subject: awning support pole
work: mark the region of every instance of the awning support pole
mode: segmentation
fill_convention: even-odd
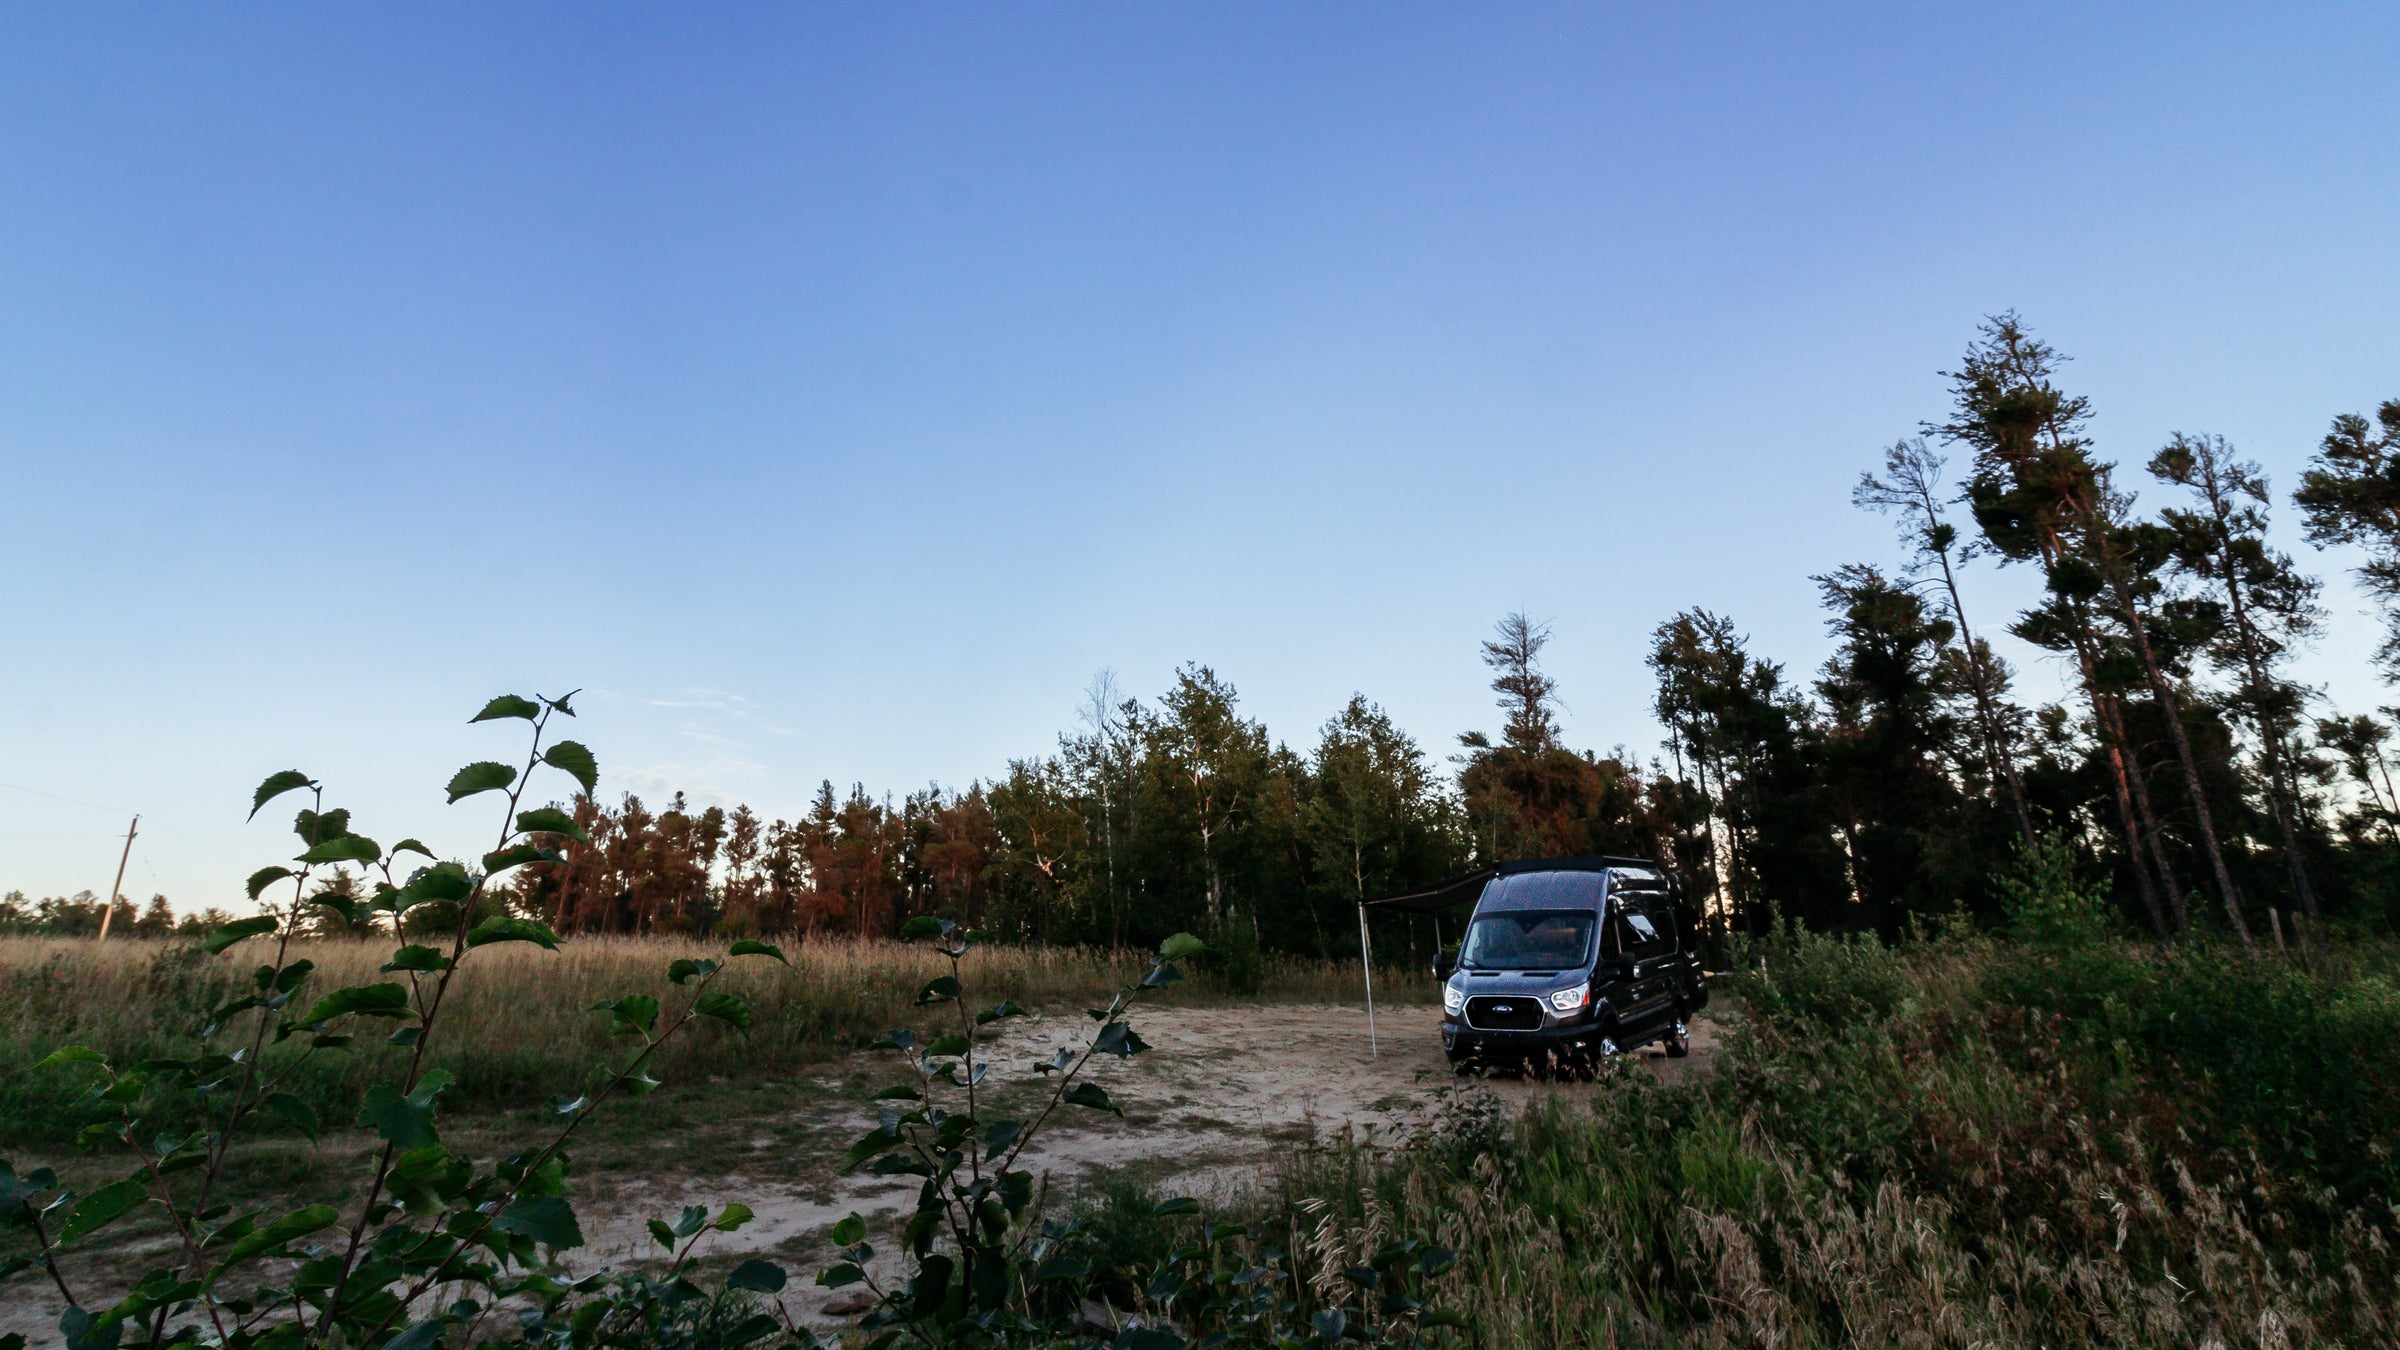
[[[1362,901],[1358,908],[1362,945],[1362,972],[1364,976],[1371,1059],[1379,1059],[1379,1048],[1377,1044],[1373,1001],[1371,943],[1365,905]]]

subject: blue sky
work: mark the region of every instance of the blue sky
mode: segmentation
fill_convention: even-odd
[[[221,904],[289,838],[240,820],[252,784],[290,765],[324,776],[370,834],[480,851],[492,811],[440,804],[454,767],[514,747],[463,717],[492,692],[575,687],[609,786],[798,811],[821,778],[897,791],[988,774],[1051,745],[1098,668],[1148,697],[1187,659],[1212,663],[1278,735],[1302,745],[1354,689],[1382,702],[1433,751],[1494,720],[1475,643],[1512,607],[1556,621],[1551,657],[1576,743],[1651,750],[1645,635],[1680,607],[1724,610],[1803,678],[1827,651],[1810,573],[1894,556],[1887,523],[1849,508],[1856,473],[1942,403],[1942,380],[1982,314],[2013,306],[2065,351],[2127,476],[2173,430],[2221,432],[2288,486],[2332,416],[2400,395],[2400,11],[2388,6],[1780,6],[9,7],[0,24],[0,890],[105,889],[125,811],[147,815],[126,889]],[[2392,698],[2365,666],[2374,634],[2340,581],[2308,674],[2349,710]],[[1982,570],[1969,595],[1993,630],[2028,579]],[[2057,675],[2019,648],[2031,693]]]

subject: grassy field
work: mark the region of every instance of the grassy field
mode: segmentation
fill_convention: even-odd
[[[249,990],[249,974],[265,951],[259,939],[212,958],[188,941],[112,942],[0,938],[0,1144],[63,1137],[79,1122],[80,1075],[28,1069],[59,1044],[84,1044],[122,1061],[187,1054],[210,1010]],[[591,1006],[628,993],[653,993],[675,1006],[665,969],[676,957],[721,955],[722,949],[697,940],[582,938],[549,952],[522,942],[477,949],[461,967],[432,1052],[433,1062],[457,1075],[443,1102],[454,1112],[521,1107],[583,1087],[596,1067],[626,1052]],[[840,1056],[889,1028],[916,1022],[915,992],[948,966],[923,948],[846,940],[792,945],[789,968],[755,957],[734,962],[716,986],[748,1001],[756,1018],[747,1034],[699,1024],[653,1070],[670,1082],[786,1073]],[[1086,949],[981,947],[966,957],[966,981],[984,1003],[1008,999],[1036,1008],[1086,1007],[1141,972],[1139,955]],[[1178,1002],[1358,1000],[1359,971],[1341,963],[1270,961],[1257,991],[1237,995],[1201,961],[1174,995]],[[350,1051],[315,1054],[297,1070],[291,1084],[328,1121],[347,1120],[368,1084],[390,1077],[399,1051],[369,1044]],[[315,962],[312,991],[406,977],[379,974],[391,941],[307,942],[294,953]],[[1423,972],[1378,970],[1378,997],[1393,1001],[1430,1001],[1435,989]]]
[[[1609,1346],[2387,1346],[2400,1336],[2400,947],[2356,942],[2326,956],[2247,959],[2203,945],[2169,953],[2140,943],[2020,944],[1960,935],[1898,948],[1796,934],[1751,948],[1710,1013],[1723,1029],[1713,1069],[1670,1084],[1627,1065],[1591,1090],[1512,1114],[1475,1086],[1422,1085],[1441,1106],[1432,1125],[1407,1139],[1291,1146],[1262,1188],[1215,1211],[1289,1245],[1303,1280],[1328,1289],[1387,1237],[1424,1236],[1462,1256],[1440,1293],[1486,1347]],[[759,1011],[752,1034],[696,1037],[662,1074],[678,1087],[638,1104],[588,1142],[600,1176],[618,1152],[636,1165],[670,1137],[696,1167],[731,1170],[735,1155],[701,1162],[701,1137],[747,1138],[748,1122],[790,1115],[772,1074],[820,1063],[914,1014],[913,990],[941,969],[918,950],[841,943],[795,950],[792,968],[747,962],[730,978]],[[0,943],[0,1118],[25,1135],[75,1114],[63,1088],[23,1067],[50,1044],[76,1040],[122,1055],[156,1053],[238,982],[254,957],[199,958],[186,947]],[[707,950],[688,942],[576,942],[553,954],[518,945],[480,951],[459,986],[457,1034],[440,1055],[459,1076],[457,1103],[489,1112],[571,1087],[609,1051],[590,1003],[662,984],[666,961]],[[1136,968],[1129,955],[998,948],[970,957],[972,995],[1069,1009],[1096,1001]],[[1189,1220],[1157,1220],[1153,1194],[1125,1180],[1082,1194],[1089,1259],[1126,1273],[1109,1296],[1138,1304],[1143,1266],[1190,1237]],[[1275,967],[1260,991],[1237,995],[1202,972],[1176,1001],[1353,1001],[1356,972],[1337,965]],[[307,951],[329,983],[372,979],[383,945],[325,943]],[[358,1093],[385,1051],[329,1058],[311,1086],[330,1106]],[[270,1140],[243,1170],[244,1190],[283,1184],[302,1151]],[[1378,971],[1378,994],[1420,1002],[1432,993],[1422,975]],[[802,1131],[787,1143],[801,1152],[840,1147]],[[854,1096],[879,1082],[861,1059]],[[495,1113],[464,1133],[507,1128]]]
[[[1316,1231],[1316,1247],[1356,1252],[1380,1234],[1428,1234],[1463,1254],[1449,1294],[1487,1346],[2390,1346],[2400,1341],[2400,967],[2389,947],[2356,947],[2314,963],[2111,944],[2052,951],[1963,938],[1900,950],[1802,937],[1767,945],[1733,985],[1742,1011],[1715,1073],[1671,1089],[1626,1072],[1582,1109],[1537,1106],[1515,1120],[1464,1103],[1419,1147],[1386,1153],[1337,1146],[1296,1155],[1265,1223]]]

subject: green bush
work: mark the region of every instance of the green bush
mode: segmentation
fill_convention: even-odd
[[[758,1025],[762,993],[730,973],[741,963],[789,970],[783,950],[752,938],[667,963],[662,980],[582,1006],[616,1050],[548,1104],[549,1125],[497,1160],[474,1159],[443,1141],[444,1099],[467,1088],[444,1054],[471,1016],[453,995],[515,950],[567,962],[549,928],[491,904],[491,879],[583,837],[571,816],[551,806],[519,810],[531,775],[546,765],[592,791],[597,770],[588,749],[543,738],[569,701],[505,696],[471,720],[524,720],[532,738],[522,770],[493,761],[466,766],[449,783],[451,802],[496,792],[506,798],[496,847],[474,867],[441,861],[395,873],[399,854],[431,855],[412,838],[384,850],[296,770],[267,778],[252,808],[304,791],[296,866],[263,867],[248,883],[252,900],[289,881],[291,900],[148,962],[139,1012],[104,1008],[111,1031],[154,1052],[130,1056],[79,1043],[54,1046],[31,1067],[39,1080],[82,1084],[73,1104],[26,1094],[45,1119],[86,1118],[72,1137],[115,1175],[87,1188],[0,1161],[0,1283],[41,1276],[68,1301],[59,1325],[67,1350],[207,1344],[230,1350],[417,1350],[511,1343],[565,1350],[816,1346],[778,1299],[789,1277],[773,1262],[748,1259],[711,1284],[697,1276],[704,1245],[754,1217],[740,1202],[650,1221],[658,1269],[572,1274],[561,1259],[585,1241],[572,1200],[573,1136],[607,1102],[654,1091],[675,1050],[701,1037],[743,1038]],[[882,1038],[905,1059],[907,1079],[878,1095],[879,1122],[850,1148],[844,1166],[924,1179],[915,1211],[901,1228],[898,1278],[879,1278],[865,1220],[852,1214],[834,1229],[842,1259],[818,1276],[822,1286],[865,1283],[877,1297],[858,1328],[872,1345],[1005,1346],[1097,1343],[1088,1300],[1111,1297],[1109,1343],[1124,1350],[1170,1350],[1190,1334],[1226,1347],[1424,1345],[1455,1323],[1424,1300],[1454,1260],[1446,1250],[1388,1235],[1328,1281],[1324,1265],[1235,1223],[1204,1218],[1191,1200],[1114,1197],[1115,1207],[1053,1221],[1021,1156],[1060,1107],[1122,1113],[1083,1071],[1097,1055],[1130,1056],[1148,1049],[1125,1017],[1138,999],[1182,979],[1172,963],[1202,946],[1177,934],[1096,1012],[1090,1038],[1042,1067],[1052,1091],[1031,1119],[994,1117],[976,1030],[1026,1010],[1008,997],[976,1010],[961,977],[977,936],[930,916],[910,921],[903,939],[929,939],[944,972],[918,985],[911,1006],[937,1023]],[[238,1140],[272,1129],[316,1136],[346,1118],[375,1136],[354,1176],[311,1175],[287,1212],[237,1208],[225,1183]],[[333,907],[347,925],[380,922],[409,937],[357,983],[323,979],[299,938],[312,905]],[[172,1235],[157,1267],[137,1273],[69,1267],[91,1238],[146,1210],[162,1214]],[[83,968],[62,960],[10,981],[7,994],[37,1027],[76,1019],[96,1002]],[[349,863],[380,871],[371,900],[309,885],[317,869]],[[542,1030],[536,1013],[518,1012],[482,1035],[523,1049]],[[477,1061],[501,1071],[472,1090],[498,1098],[533,1086],[502,1056]],[[540,988],[502,972],[498,986]]]
[[[1949,936],[1896,949],[1787,931],[1753,947],[1734,985],[1741,1014],[1719,1042],[1717,1072],[1667,1085],[1636,1069],[1604,1073],[1587,1103],[1540,1099],[1513,1122],[1502,1162],[1426,1147],[1381,1154],[1338,1141],[1287,1166],[1273,1224],[1327,1215],[1427,1234],[1461,1254],[1458,1307],[1484,1346],[2194,1345],[2387,1344],[2400,1319],[2400,1228],[2386,1174],[2393,1123],[2385,1104],[2399,1047],[2390,975],[2362,957],[2312,966],[2126,944]]]

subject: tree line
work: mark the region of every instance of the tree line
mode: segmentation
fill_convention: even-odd
[[[1894,521],[1898,552],[1814,576],[1835,652],[1805,679],[1757,652],[1729,615],[1693,607],[1654,626],[1647,656],[1664,743],[1646,759],[1566,745],[1541,621],[1511,613],[1483,644],[1499,726],[1464,733],[1443,763],[1359,694],[1295,749],[1244,712],[1234,685],[1205,664],[1187,664],[1153,702],[1127,697],[1105,671],[1055,748],[960,789],[933,785],[897,798],[824,783],[800,819],[631,796],[570,804],[589,843],[555,837],[559,861],[520,869],[505,903],[564,932],[889,935],[916,914],[944,914],[1011,939],[1120,946],[1196,930],[1223,950],[1355,955],[1359,899],[1505,859],[1603,853],[1666,858],[1689,878],[1713,932],[1760,932],[1780,919],[1890,936],[1940,913],[1997,917],[2009,877],[2042,856],[2109,882],[2129,924],[2168,940],[2206,929],[2248,944],[2291,921],[2390,928],[2400,856],[2400,797],[2387,763],[2395,708],[2343,715],[2292,674],[2292,660],[2326,625],[2319,580],[2268,541],[2274,493],[2260,468],[2213,434],[2169,434],[2140,466],[2163,505],[2143,513],[2129,475],[2094,444],[2089,399],[2062,386],[2060,354],[2009,313],[1986,320],[1948,380],[1947,405],[1881,453],[1854,485],[1855,505]],[[2360,550],[2358,574],[2386,628],[2379,673],[2400,681],[2400,400],[2334,419],[2292,496],[2312,544]],[[1997,628],[2055,660],[2069,692],[2055,702],[2029,703],[1987,636]],[[1986,615],[1974,593],[1987,566],[2030,568],[2043,584],[2031,607]],[[1418,943],[1431,933],[1397,924],[1376,940]]]
[[[2343,716],[2291,673],[2292,659],[2326,624],[2319,581],[2268,540],[2274,497],[2265,474],[2217,435],[2173,433],[2140,466],[2164,504],[2149,513],[2091,437],[2089,399],[2060,385],[2061,356],[2012,313],[1986,320],[1948,380],[1948,406],[1884,451],[1855,484],[1854,503],[1895,522],[1898,554],[1814,576],[1835,653],[1805,680],[1756,652],[1730,616],[1694,607],[1655,626],[1647,654],[1666,742],[1647,760],[1566,745],[1541,622],[1512,613],[1484,645],[1501,725],[1464,734],[1446,766],[1359,695],[1296,751],[1242,713],[1234,687],[1207,666],[1187,666],[1154,705],[1123,698],[1105,676],[1059,748],[957,792],[934,786],[896,801],[825,785],[802,820],[763,822],[746,809],[578,805],[594,842],[521,886],[517,902],[568,930],[633,931],[689,927],[886,934],[914,913],[943,912],[1018,937],[1118,945],[1188,928],[1275,950],[1355,953],[1357,900],[1507,858],[1609,853],[1668,858],[1693,880],[1716,931],[1761,931],[1779,916],[1816,927],[1894,933],[1938,913],[1996,916],[2005,878],[2045,848],[2111,883],[2130,923],[2166,939],[2206,928],[2250,944],[2288,921],[2389,925],[2400,810],[2386,755],[2395,709]],[[2400,401],[2335,419],[2293,496],[2312,543],[2362,548],[2360,575],[2387,625],[2382,674],[2400,678]],[[2068,695],[2029,704],[1988,635],[1996,625],[2059,663]],[[2033,569],[2043,588],[2031,607],[1984,617],[1971,602],[1987,565]]]

